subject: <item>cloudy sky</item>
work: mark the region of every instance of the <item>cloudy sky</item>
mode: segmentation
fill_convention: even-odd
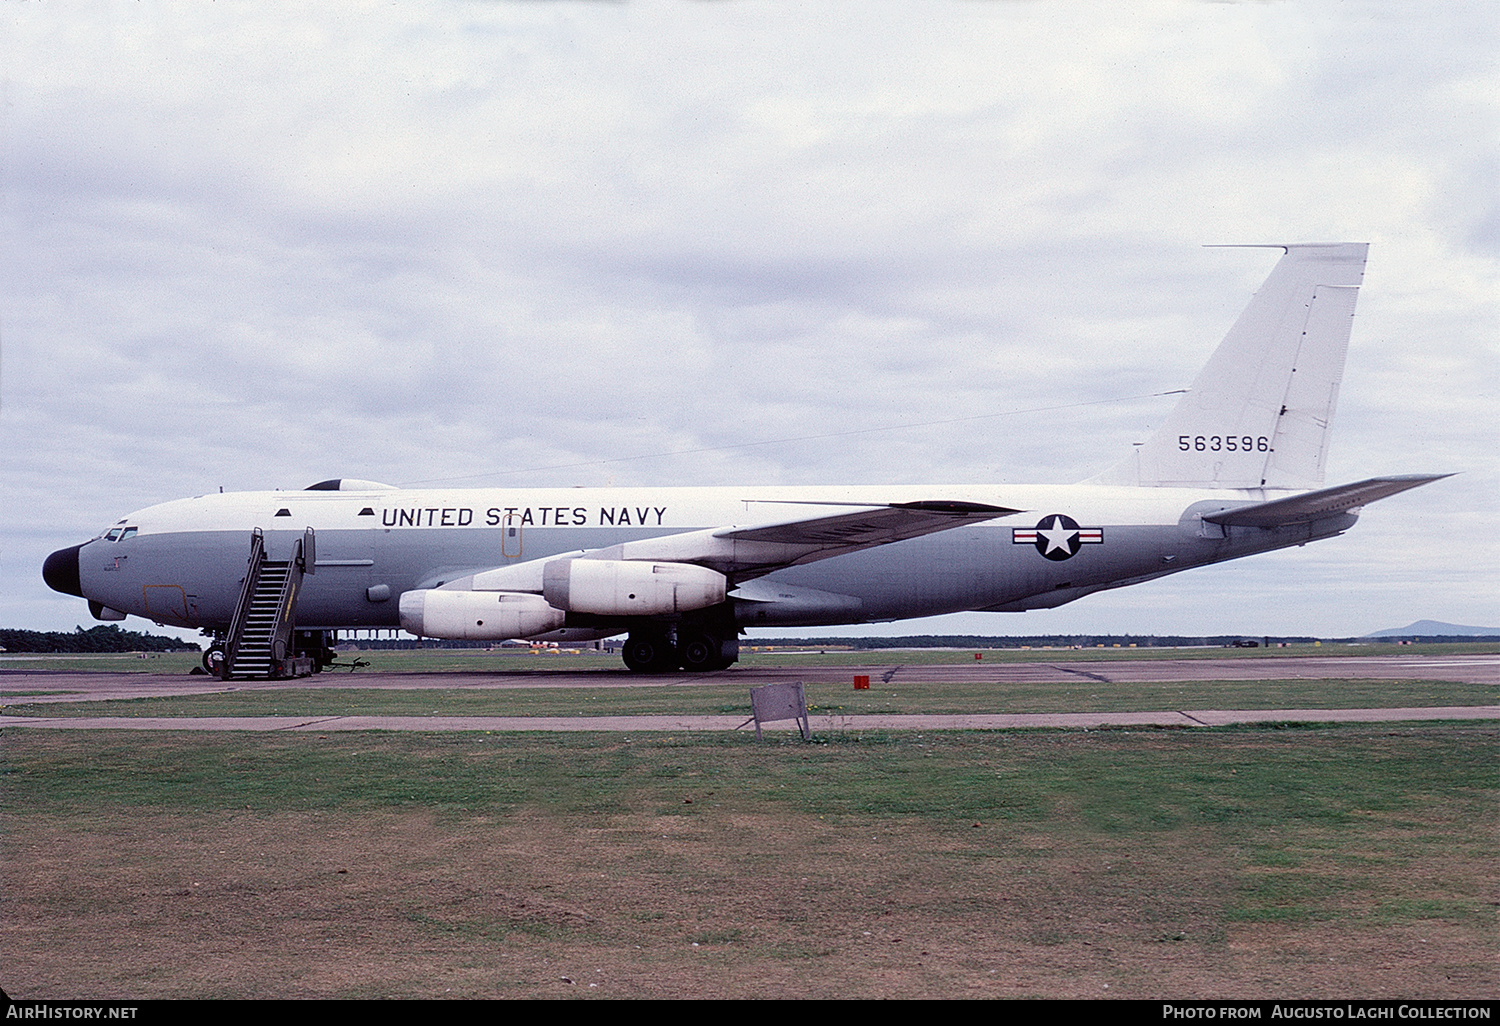
[[[204,491],[302,487],[327,477],[480,485],[1075,482],[1109,465],[1160,421],[1173,400],[1149,394],[1186,386],[1277,258],[1273,250],[1200,248],[1218,242],[1370,241],[1371,247],[1328,470],[1330,485],[1385,473],[1459,471],[1461,476],[1373,505],[1348,536],[1022,615],[974,614],[883,626],[881,633],[1361,633],[1422,618],[1500,626],[1500,418],[1496,412],[1500,357],[1500,15],[1492,3],[690,3],[7,3],[0,5],[0,512],[0,625],[53,630],[92,625],[82,602],[46,590],[39,564],[135,508]]]

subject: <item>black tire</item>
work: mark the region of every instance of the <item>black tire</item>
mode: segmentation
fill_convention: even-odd
[[[695,672],[712,672],[726,669],[739,659],[739,641],[737,633],[725,636],[710,629],[679,634],[678,658],[684,669]]]
[[[737,630],[719,643],[718,652],[718,664],[715,669],[725,670],[739,660],[740,648],[740,643]]]
[[[211,676],[220,677],[224,666],[225,654],[223,645],[217,643],[212,645],[203,652],[201,662],[204,671]]]
[[[721,653],[723,643],[721,639],[711,634],[694,632],[680,637],[677,652],[678,658],[684,670],[691,672],[709,672],[725,668]]]
[[[645,673],[670,673],[677,667],[677,653],[666,636],[658,634],[631,634],[622,649],[622,656],[627,667],[634,672]]]

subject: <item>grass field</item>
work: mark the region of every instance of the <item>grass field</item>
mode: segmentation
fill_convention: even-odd
[[[1495,688],[1484,684],[1446,681],[1353,679],[1244,681],[1104,682],[1090,680],[1001,684],[922,681],[919,667],[895,684],[873,683],[870,690],[854,691],[848,681],[816,683],[817,669],[810,670],[805,690],[812,716],[872,713],[975,713],[1116,712],[1173,709],[1310,709],[1364,707],[1379,708],[1482,705],[1496,701]],[[27,702],[27,695],[0,697],[0,716],[314,716],[347,715],[410,716],[582,716],[664,714],[750,714],[749,687],[722,678],[719,684],[616,688],[392,689],[357,688],[275,689],[93,702]]]
[[[1491,998],[1500,986],[1500,764],[1495,723],[1158,730],[939,732],[833,731],[803,742],[738,734],[275,733],[73,732],[6,728],[0,715],[0,985],[13,997],[998,997]],[[1493,687],[1451,682],[1361,679],[990,684],[923,682],[921,666],[973,660],[970,651],[800,655],[815,716],[877,712],[1027,712],[1492,704]],[[51,715],[565,715],[698,712],[748,715],[746,690],[727,673],[706,684],[619,688],[293,688],[107,702],[33,703],[11,690],[0,713]],[[617,669],[614,657],[428,652],[370,653],[370,672],[524,667]],[[851,690],[849,658],[866,665],[906,665],[894,682]],[[167,669],[169,657],[103,660],[107,668]],[[1081,653],[1007,651],[985,659],[1077,659]],[[1164,650],[1113,650],[1112,658],[1152,658]]]
[[[1275,730],[881,733],[756,744],[749,736],[425,734],[269,735],[0,730],[0,779],[4,800],[3,986],[12,997],[332,996],[883,997],[1492,997],[1497,987],[1500,772],[1493,724]]]

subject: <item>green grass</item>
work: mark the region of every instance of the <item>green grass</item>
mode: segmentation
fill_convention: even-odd
[[[1497,699],[1492,685],[1448,681],[1347,679],[1106,683],[1083,679],[1044,683],[923,682],[919,668],[904,673],[889,684],[874,682],[869,690],[855,691],[847,680],[827,681],[827,673],[809,669],[806,697],[813,717],[884,713],[981,713],[1112,712],[1222,708],[1226,709],[1462,706],[1493,704]],[[557,716],[679,714],[749,715],[748,687],[726,676],[714,684],[616,688],[568,688],[534,687],[447,689],[311,688],[266,689],[96,702],[31,702],[3,696],[0,714],[34,716],[315,716],[348,715],[415,716]]]
[[[782,736],[759,743],[748,734],[660,735],[466,733],[435,735],[372,732],[324,735],[6,732],[1,766],[11,810],[85,811],[116,803],[196,812],[223,809],[404,808],[411,804],[445,813],[502,811],[522,805],[569,813],[664,810],[692,816],[707,807],[788,803],[820,815],[885,818],[912,815],[952,822],[994,818],[1067,819],[1092,831],[1133,834],[1209,823],[1253,841],[1263,830],[1290,822],[1356,833],[1375,822],[1412,829],[1435,818],[1495,822],[1500,774],[1494,726],[1374,729],[1363,726],[1276,730],[868,733],[817,735],[811,745]],[[697,808],[680,808],[683,795],[708,791],[715,797]]]
[[[201,653],[152,653],[143,657],[133,653],[108,653],[104,654],[0,654],[0,668],[14,673],[68,671],[157,674],[186,674],[200,665]]]
[[[1386,922],[1459,915],[1493,921],[1495,907],[1465,883],[1414,896],[1391,884],[1412,866],[1493,861],[1493,837],[1500,820],[1500,765],[1492,726],[1436,726],[1388,730],[1358,726],[1297,730],[882,733],[825,736],[810,745],[783,738],[760,743],[745,735],[684,736],[463,734],[83,734],[7,730],[1,766],[10,830],[23,829],[31,816],[86,818],[137,809],[169,814],[334,812],[358,816],[393,810],[423,810],[451,823],[529,811],[583,825],[623,817],[817,816],[826,823],[876,832],[906,821],[964,836],[967,845],[944,859],[999,856],[997,828],[1054,837],[1057,844],[1095,837],[1117,848],[1175,835],[1232,855],[1235,866],[1224,913],[1229,921],[1299,921],[1366,914]]]
[[[1500,653],[1500,641],[1398,646],[1386,644],[1302,644],[1279,648],[1234,649],[1224,648],[1157,648],[947,649],[820,650],[815,643],[795,649],[780,647],[771,652],[743,638],[740,666],[782,666],[790,656],[806,667],[903,666],[970,664],[976,651],[981,652],[986,663],[1085,662],[1137,659],[1284,658],[1302,656],[1421,656]],[[379,650],[339,653],[345,664],[357,658],[369,664],[359,673],[458,672],[576,672],[590,670],[619,670],[623,666],[618,654],[493,652],[481,650],[429,649],[425,650]],[[198,653],[161,653],[144,658],[129,653],[90,655],[0,655],[0,668],[22,671],[51,670],[185,674],[200,664]]]
[[[1271,729],[829,733],[808,745],[781,733],[760,743],[747,734],[275,733],[0,730],[0,794],[18,927],[8,935],[8,972],[34,993],[100,991],[161,996],[563,996],[570,980],[601,981],[600,996],[1098,996],[1102,980],[1130,998],[1191,986],[1194,994],[1323,996],[1382,988],[1429,997],[1492,993],[1499,922],[1493,897],[1500,788],[1493,723]],[[1436,961],[1409,966],[1391,954],[1431,939]]]

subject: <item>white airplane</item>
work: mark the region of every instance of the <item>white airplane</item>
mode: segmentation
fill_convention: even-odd
[[[1366,244],[1281,245],[1284,255],[1160,430],[1113,467],[1080,484],[847,487],[404,489],[351,479],[324,481],[305,490],[208,494],[140,509],[84,544],[56,551],[44,562],[43,579],[57,591],[86,598],[95,618],[115,621],[131,614],[213,635],[204,665],[224,676],[293,675],[322,668],[339,630],[398,627],[429,638],[592,640],[628,633],[623,661],[636,672],[715,671],[736,662],[742,629],[883,622],[970,610],[1010,612],[1059,606],[1098,591],[1139,583],[1186,569],[1339,535],[1355,523],[1363,505],[1448,475],[1385,476],[1323,489],[1329,431],[1367,252]]]

